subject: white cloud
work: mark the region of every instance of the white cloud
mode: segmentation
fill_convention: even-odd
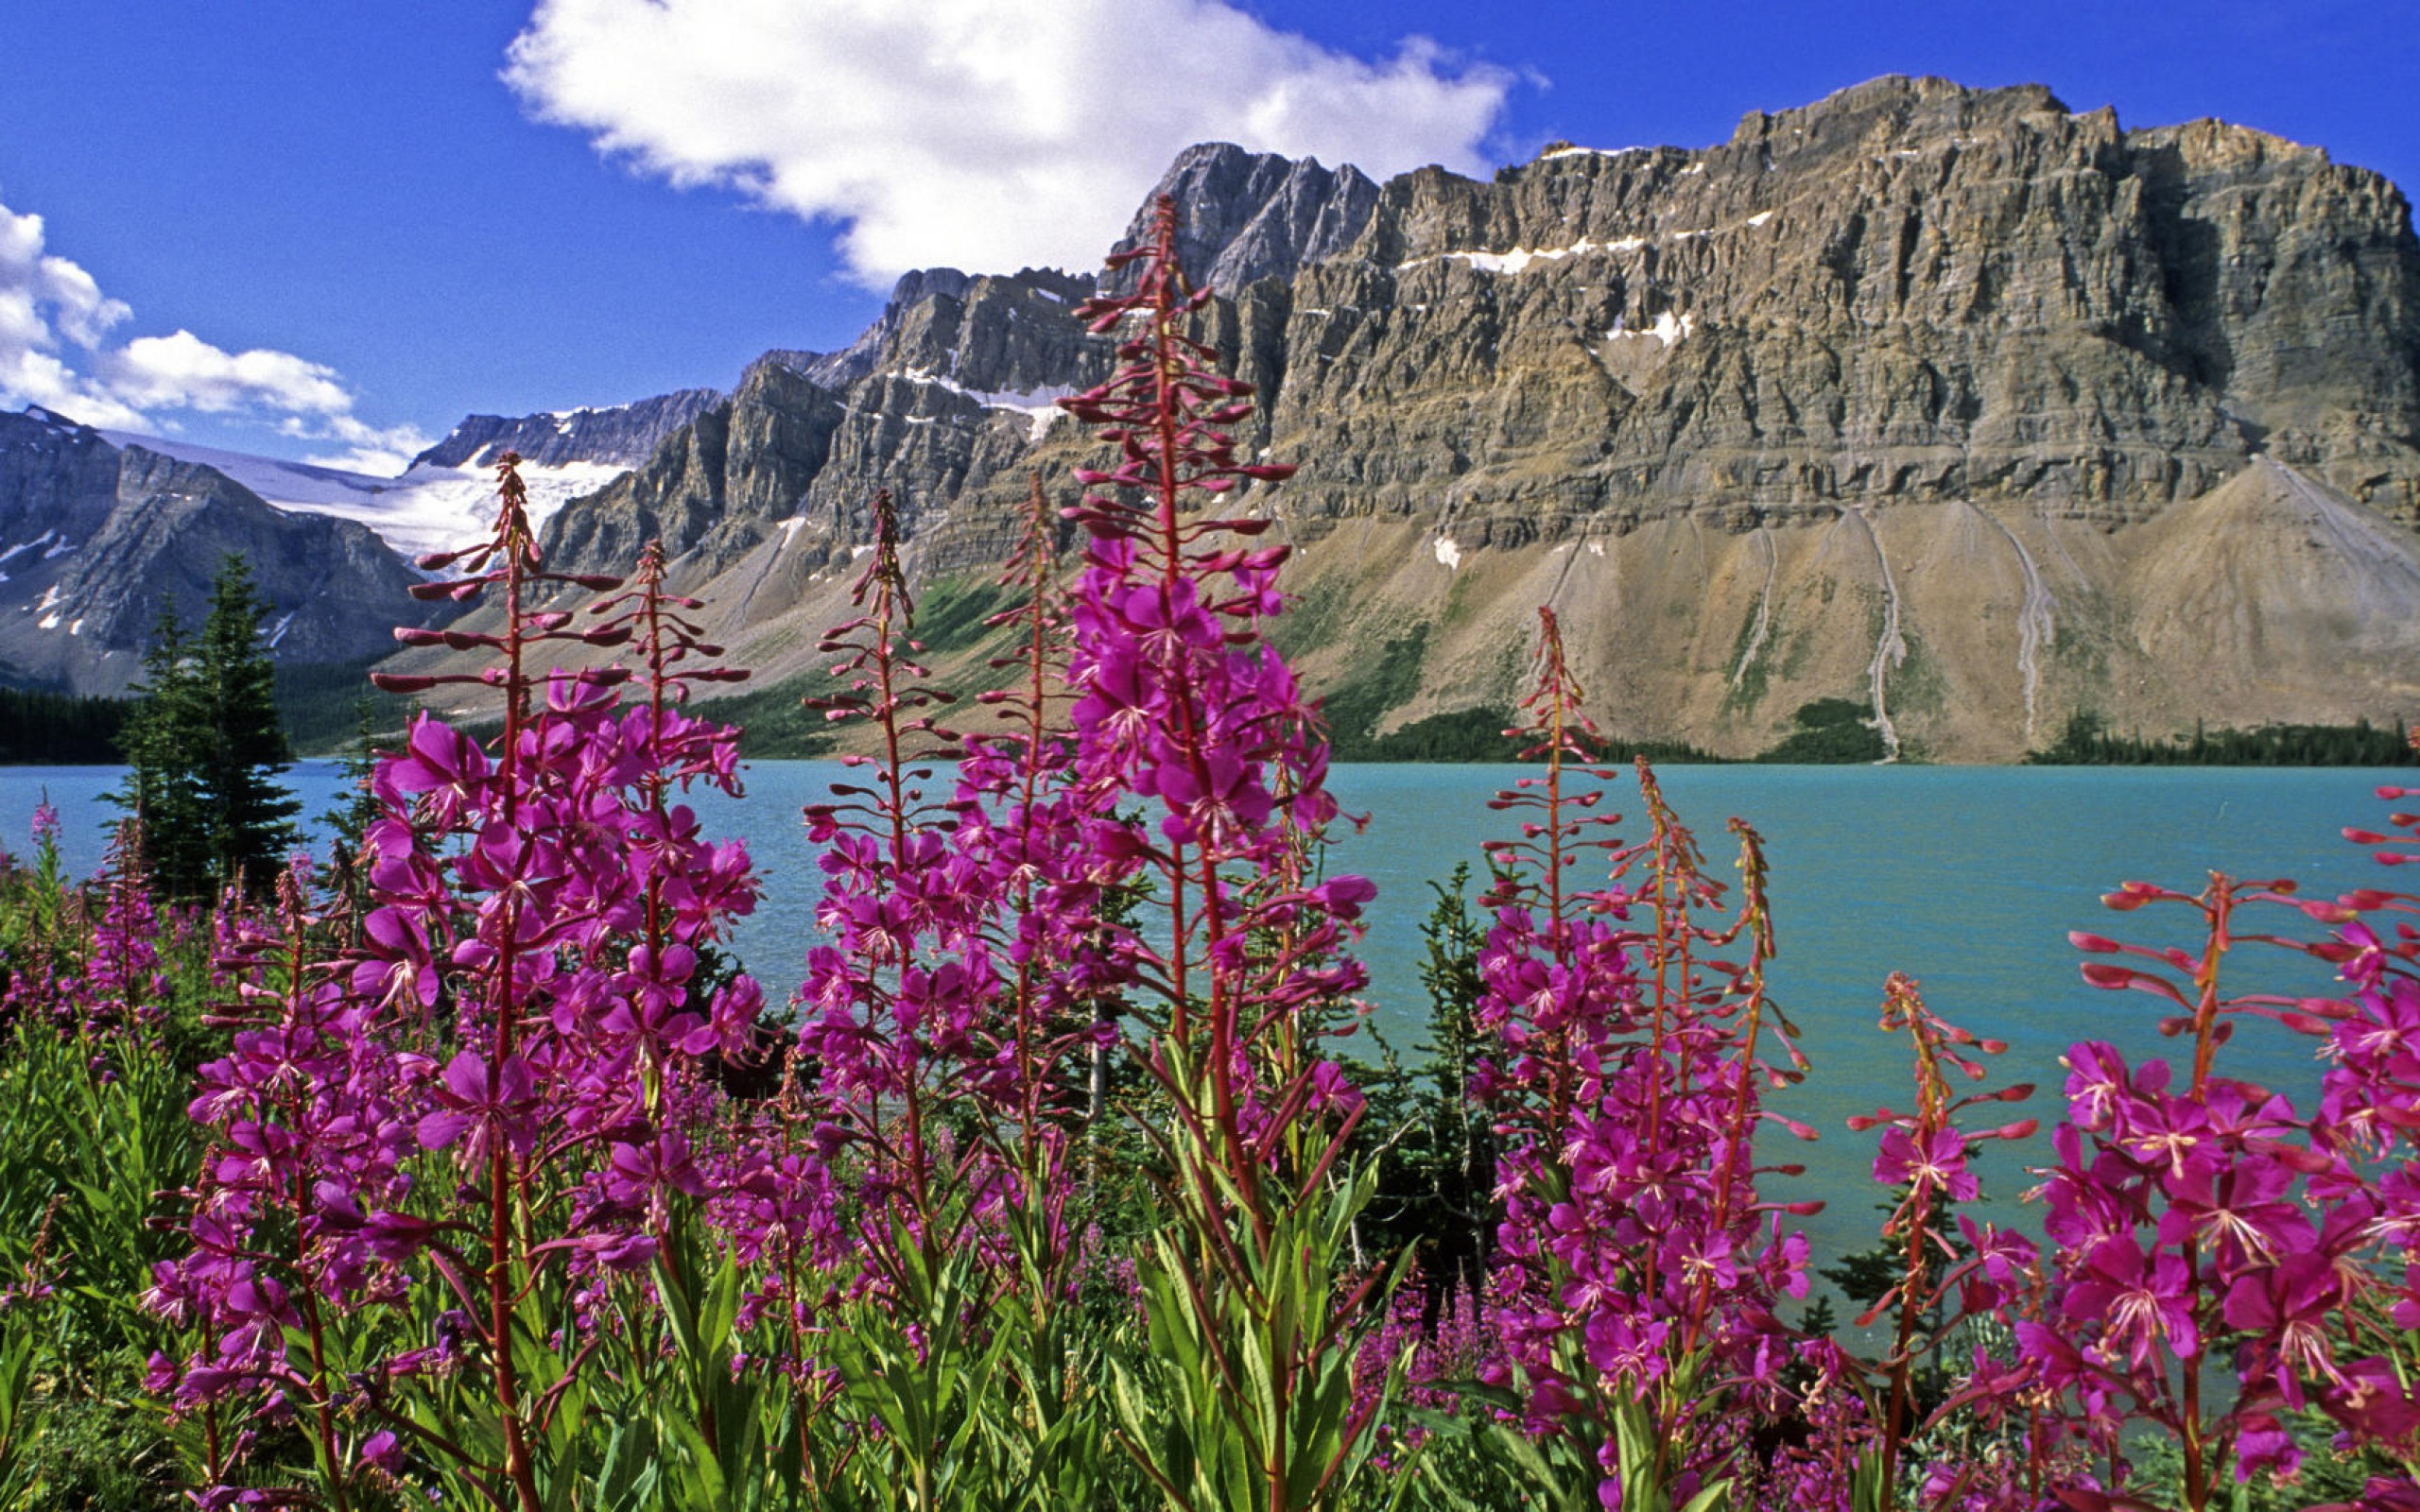
[[[181,329],[167,337],[139,337],[103,359],[116,392],[137,407],[191,409],[213,415],[251,408],[322,417],[349,412],[352,402],[333,369],[288,353],[263,349],[232,354]]]
[[[680,184],[724,183],[784,212],[843,222],[842,251],[870,283],[925,265],[1000,272],[1029,265],[1096,267],[1145,193],[1183,146],[1212,140],[1360,167],[1377,177],[1433,162],[1472,172],[1514,77],[1492,66],[1454,69],[1435,45],[1415,38],[1378,62],[1339,54],[1214,0],[544,0],[510,47],[506,78],[540,118],[588,131],[599,148]]]
[[[433,444],[433,438],[409,424],[380,430],[350,416],[332,417],[321,438],[336,440],[344,450],[311,454],[302,458],[305,463],[382,477],[399,475],[408,468],[411,458]]]
[[[72,261],[57,256],[43,256],[36,267],[38,285],[45,291],[53,306],[55,326],[73,343],[87,350],[96,347],[110,328],[131,316],[130,307],[122,301],[104,298],[90,274]]]
[[[131,406],[78,372],[59,353],[61,336],[76,347],[91,350],[108,329],[130,314],[124,303],[103,298],[92,277],[71,261],[45,253],[45,225],[39,215],[18,215],[0,203],[0,399],[12,406],[34,403],[97,425],[123,425],[144,418]]]
[[[132,317],[127,303],[105,297],[95,280],[77,263],[45,251],[45,225],[39,215],[18,214],[0,203],[0,407],[36,404],[98,428],[139,431],[174,430],[177,413],[231,415],[267,421],[288,438],[334,441],[347,450],[324,464],[383,473],[398,472],[429,439],[409,425],[379,430],[354,415],[354,399],[333,369],[289,353],[262,348],[231,353],[181,328],[168,336],[141,336],[115,347],[106,345],[110,332]]]

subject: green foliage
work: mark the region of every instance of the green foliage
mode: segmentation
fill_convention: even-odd
[[[372,789],[376,749],[376,705],[365,694],[355,699],[356,732],[354,743],[342,761],[342,770],[347,781],[347,795],[320,816],[320,821],[330,833],[331,885],[351,899],[355,915],[366,916],[372,906],[366,872],[356,865],[368,828],[380,815],[382,807]]]
[[[844,1381],[844,1400],[855,1416],[880,1429],[863,1439],[859,1474],[873,1491],[873,1504],[890,1512],[923,1512],[942,1507],[1000,1503],[979,1493],[1003,1491],[1005,1479],[990,1457],[996,1444],[984,1431],[983,1407],[992,1400],[1009,1334],[991,1327],[981,1304],[997,1291],[983,1278],[990,1263],[972,1243],[945,1243],[945,1235],[917,1235],[903,1222],[890,1235],[893,1295],[879,1306],[870,1298],[855,1303],[829,1337],[830,1361]]]
[[[835,744],[821,713],[803,706],[802,699],[811,693],[821,696],[830,680],[820,674],[804,675],[772,686],[697,704],[690,712],[698,716],[739,727],[743,754],[751,760],[813,759],[828,754]]]
[[[127,699],[104,697],[80,697],[63,694],[0,687],[0,765],[112,765],[120,759],[118,741],[132,705]]]
[[[199,897],[239,878],[255,890],[266,885],[293,839],[298,802],[275,781],[291,758],[275,705],[273,667],[259,636],[264,605],[252,587],[249,565],[231,553],[215,580],[211,611],[199,636],[188,640],[170,607],[164,604],[137,704],[121,738],[130,773],[111,800],[141,821],[147,867],[157,888],[173,897]]]
[[[273,700],[293,749],[310,755],[329,755],[348,748],[361,724],[367,672],[381,657],[372,657],[337,662],[276,662],[273,667]]]
[[[33,1374],[39,1350],[39,1308],[22,1303],[0,1313],[0,1508],[15,1509],[28,1504],[37,1479],[31,1450],[42,1427],[35,1406]]]
[[[1067,1306],[1061,1300],[1067,1279],[1044,1263],[1048,1218],[1019,1210],[1007,1215],[1020,1253],[1021,1284],[993,1318],[1001,1332],[1000,1377],[1011,1385],[978,1404],[1000,1449],[999,1472],[1011,1494],[1003,1503],[1034,1512],[1137,1505],[1147,1495],[1132,1466],[1110,1448],[1110,1403],[1098,1385],[1107,1374],[1106,1361],[1126,1331],[1123,1312],[1132,1302],[1121,1294],[1108,1306]]]
[[[1822,765],[1849,765],[1880,762],[1886,754],[1883,740],[1865,705],[1847,698],[1830,697],[1812,701],[1801,707],[1793,717],[1793,730],[1783,740],[1755,758],[1760,763]]]
[[[0,1508],[44,1512],[52,1508],[82,1508],[94,1512],[164,1512],[190,1504],[176,1489],[176,1452],[142,1386],[141,1372],[123,1360],[59,1362],[35,1381],[36,1394],[27,1405],[38,1416],[36,1431],[26,1446],[19,1501],[0,1500]],[[9,1478],[0,1469],[0,1497],[5,1497]]]
[[[1357,1318],[1338,1305],[1354,1220],[1375,1192],[1376,1167],[1366,1164],[1324,1194],[1315,1191],[1271,1213],[1265,1232],[1236,1216],[1245,1204],[1223,1172],[1210,1166],[1215,1192],[1188,1183],[1174,1194],[1184,1217],[1155,1236],[1142,1277],[1149,1345],[1147,1359],[1114,1365],[1114,1398],[1120,1439],[1172,1512],[1306,1512],[1340,1504],[1377,1444],[1372,1422],[1355,1403],[1355,1363],[1374,1318]],[[1391,1364],[1377,1410],[1401,1383],[1403,1361]],[[1223,1267],[1235,1283],[1202,1287],[1193,1280]],[[1223,1235],[1217,1254],[1199,1252],[1205,1235]],[[1398,1500],[1412,1482],[1397,1478]],[[1377,1296],[1392,1289],[1381,1276]]]
[[[1340,684],[1323,697],[1322,708],[1329,726],[1332,758],[1340,761],[1374,759],[1368,755],[1376,724],[1386,712],[1410,700],[1419,691],[1428,628],[1426,625],[1415,625],[1408,635],[1384,642],[1368,672]]]
[[[1421,929],[1426,945],[1420,973],[1428,1003],[1426,1035],[1413,1068],[1402,1067],[1390,1045],[1371,1030],[1385,1053],[1382,1066],[1362,1083],[1372,1109],[1363,1128],[1374,1131],[1380,1182],[1357,1235],[1363,1247],[1383,1254],[1409,1252],[1432,1295],[1453,1287],[1475,1293],[1480,1287],[1499,1211],[1494,1196],[1495,1139],[1487,1118],[1475,1108],[1465,1091],[1482,1043],[1473,1017],[1481,991],[1478,959],[1487,928],[1470,903],[1468,864],[1458,864],[1446,883],[1430,882],[1435,902]]]
[[[121,730],[121,747],[130,769],[122,786],[107,798],[144,824],[146,861],[151,875],[172,890],[196,890],[207,881],[207,841],[194,753],[199,720],[192,645],[170,600],[164,599],[131,713]]]
[[[191,1094],[189,1074],[164,1048],[118,1038],[103,1042],[60,1034],[42,1022],[20,1022],[0,1045],[0,1103],[9,1113],[0,1124],[0,1264],[19,1274],[39,1256],[57,1290],[60,1310],[52,1324],[61,1344],[82,1350],[147,1349],[156,1332],[133,1300],[149,1280],[149,1264],[173,1253],[176,1239],[149,1222],[176,1211],[160,1195],[189,1181],[199,1157],[184,1106]]]
[[[1372,762],[1427,762],[1431,763],[1504,762],[1513,760],[1517,748],[1503,733],[1512,721],[1509,710],[1491,706],[1432,714],[1380,735],[1368,736],[1354,743],[1350,755],[1340,755],[1337,759]]]
[[[144,1361],[166,1332],[137,1305],[153,1261],[167,1258],[175,1239],[150,1223],[170,1211],[160,1194],[189,1183],[199,1156],[183,1105],[190,1093],[189,1073],[160,1046],[61,1036],[43,1022],[19,1022],[0,1046],[0,1282],[34,1283],[48,1293],[0,1310],[0,1508],[70,1506],[128,1509],[172,1506],[175,1451],[143,1388]]]
[[[1369,672],[1344,681],[1327,694],[1321,704],[1329,727],[1331,759],[1340,762],[1508,762],[1515,759],[1518,747],[1504,732],[1514,721],[1510,711],[1495,705],[1433,713],[1381,735],[1375,727],[1388,712],[1412,700],[1420,691],[1429,627],[1422,623],[1406,635],[1385,642]],[[1641,754],[1660,764],[1698,764],[1720,759],[1681,742],[1609,743],[1608,761],[1626,762]]]
[[[2230,1512],[2294,1512],[2322,1503],[2360,1506],[2366,1483],[2373,1476],[2392,1476],[2402,1469],[2383,1453],[2363,1454],[2337,1449],[2338,1426],[2321,1412],[2308,1408],[2280,1413],[2280,1419],[2306,1457],[2295,1479],[2282,1482],[2271,1471],[2258,1471],[2249,1483],[2231,1483],[2225,1503]],[[2148,1440],[2132,1465],[2126,1491],[2160,1507],[2184,1505],[2183,1456],[2176,1439],[2163,1435]]]
[[[709,1255],[685,1224],[655,1263],[652,1280],[673,1347],[669,1357],[650,1361],[635,1351],[627,1369],[609,1372],[606,1381],[661,1378],[638,1398],[639,1413],[601,1415],[607,1436],[588,1479],[609,1492],[609,1501],[699,1509],[735,1509],[782,1504],[774,1498],[798,1487],[798,1455],[766,1453],[766,1429],[784,1416],[767,1409],[788,1396],[786,1383],[734,1369],[744,1338],[738,1325],[742,1274],[733,1257]],[[583,1384],[573,1388],[582,1393],[606,1388]]]
[[[977,645],[992,633],[985,621],[1010,605],[1012,595],[1009,589],[995,580],[979,576],[950,578],[933,586],[916,601],[911,633],[916,642],[930,651],[941,653],[966,649]]]
[[[2372,726],[2364,717],[2350,726],[2312,725],[2270,725],[2252,730],[2209,730],[2198,723],[2189,737],[2180,732],[2163,741],[2115,733],[2096,711],[2080,710],[2070,715],[2058,739],[2044,750],[2029,753],[2025,762],[2034,765],[2371,766],[2420,765],[2420,754],[2400,719],[2391,729]]]

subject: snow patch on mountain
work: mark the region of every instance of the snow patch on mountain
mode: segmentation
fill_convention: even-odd
[[[494,470],[477,465],[447,467],[421,461],[398,477],[380,477],[128,433],[104,432],[105,438],[121,447],[132,446],[214,468],[279,508],[352,520],[369,527],[407,558],[432,552],[455,550],[490,533],[495,507]],[[525,462],[519,471],[528,489],[527,509],[533,527],[543,528],[546,519],[572,498],[599,490],[629,470],[617,464],[580,461],[548,465]]]
[[[1056,385],[1020,391],[991,391],[972,389],[955,380],[921,367],[909,367],[904,374],[908,380],[964,395],[987,409],[1004,410],[1022,415],[1028,422],[1030,438],[1039,443],[1051,425],[1065,412],[1055,403],[1079,391],[1074,385]]]

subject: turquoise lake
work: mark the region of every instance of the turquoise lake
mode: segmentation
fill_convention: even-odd
[[[1821,1257],[1870,1241],[1872,1138],[1845,1132],[1846,1115],[1910,1102],[1905,1049],[1875,1028],[1883,980],[1894,969],[1916,976],[1935,1009],[1979,1033],[2011,1042],[1993,1079],[2042,1084],[2027,1110],[2050,1122],[2060,1112],[2058,1055],[2079,1038],[2110,1039],[2132,1057],[2159,1051],[2157,1000],[2085,987],[2066,933],[2079,927],[2149,943],[2188,945],[2192,917],[2179,908],[2118,916],[2099,906],[2099,895],[2130,879],[2197,892],[2210,872],[2296,880],[2309,895],[2395,882],[2339,832],[2383,822],[2376,787],[2414,774],[2344,769],[2246,769],[1675,766],[1659,773],[1668,796],[1721,875],[1737,852],[1725,820],[1739,815],[1766,836],[1779,949],[1771,975],[1774,996],[1802,1027],[1812,1075],[1774,1104],[1824,1131],[1811,1147],[1775,1139],[1772,1158],[1806,1162],[1805,1192],[1833,1204],[1808,1225]],[[1443,879],[1459,860],[1482,872],[1480,843],[1511,829],[1485,800],[1524,770],[1515,766],[1341,765],[1331,783],[1348,809],[1370,815],[1368,829],[1337,846],[1330,868],[1368,874],[1381,889],[1362,950],[1373,970],[1374,1022],[1407,1055],[1421,1037],[1426,1007],[1415,974],[1431,879]],[[740,954],[776,1000],[796,984],[819,874],[798,814],[841,768],[829,763],[752,763],[747,799],[700,803],[710,833],[744,835],[766,880],[767,902],[736,939]],[[0,845],[23,854],[32,808],[45,787],[64,817],[66,859],[80,875],[97,866],[110,808],[96,800],[119,777],[107,768],[0,768]],[[2314,1042],[2248,1020],[2221,1066],[2305,1101],[2318,1082]],[[2326,971],[2300,956],[2263,961],[2247,946],[2238,981],[2312,995],[2331,988]],[[343,779],[333,764],[303,764],[290,777],[312,815],[333,804]],[[1997,1208],[2029,1184],[2014,1166],[2040,1158],[2038,1145],[2014,1160],[1996,1153],[1983,1169]],[[1613,810],[1637,815],[1635,787],[1617,782]],[[2297,916],[2276,913],[2280,932],[2309,932]]]

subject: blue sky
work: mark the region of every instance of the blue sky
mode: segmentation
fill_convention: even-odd
[[[729,382],[765,348],[841,346],[872,318],[897,270],[934,262],[993,269],[1095,257],[1179,146],[1215,136],[1391,172],[1433,160],[1478,171],[1561,137],[1598,146],[1720,142],[1746,110],[1789,108],[1881,73],[1937,73],[1973,85],[2045,82],[2077,111],[2112,103],[2129,127],[2215,115],[2327,147],[2339,159],[2420,183],[2420,29],[2411,2],[2173,0],[2018,5],[1998,0],[1716,0],[1685,5],[1132,0],[423,0],[409,6],[277,0],[82,0],[10,8],[0,39],[0,404],[49,403],[72,415],[282,455],[391,462],[472,410],[520,414]]]

